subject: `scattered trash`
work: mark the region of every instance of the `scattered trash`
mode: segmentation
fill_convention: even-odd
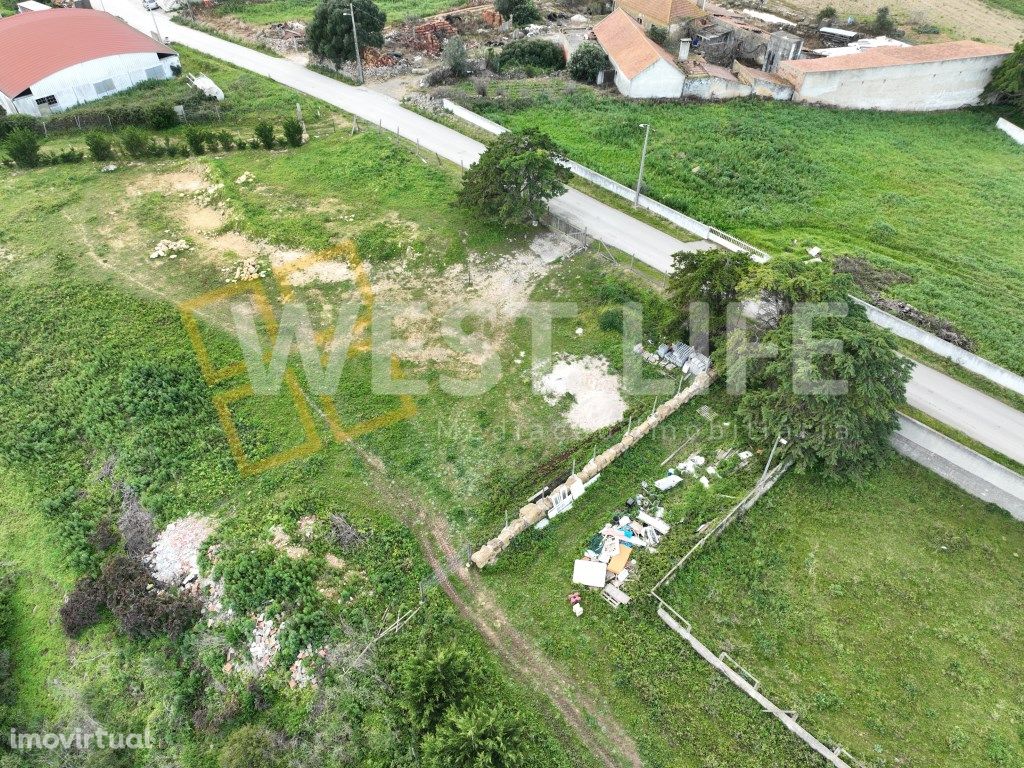
[[[575,561],[572,580],[575,583],[596,588],[602,588],[606,582],[607,566],[602,563],[594,561],[580,559]]]
[[[655,487],[660,491],[667,491],[677,486],[682,482],[682,478],[670,470],[670,474],[665,477],[655,481]]]
[[[582,596],[578,593],[571,593],[568,598],[570,604],[573,612],[578,617],[583,617]]]
[[[102,167],[101,166],[100,173],[107,173],[115,171],[119,168],[116,164],[109,164]]]

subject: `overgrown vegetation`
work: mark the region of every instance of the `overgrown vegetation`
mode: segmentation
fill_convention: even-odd
[[[373,0],[320,0],[313,18],[307,28],[306,41],[311,54],[332,63],[339,69],[347,62],[356,60],[357,55],[356,40],[360,50],[366,47],[380,47],[384,44],[383,33],[386,17]],[[350,16],[350,7],[354,10],[355,19]]]
[[[977,343],[977,353],[1024,374],[1024,349],[1013,340],[1024,337],[1024,308],[1010,298],[1024,292],[1024,267],[1018,257],[1022,244],[1018,228],[1005,226],[1008,213],[1024,208],[1024,157],[1006,136],[994,128],[995,112],[983,109],[929,114],[904,114],[830,110],[785,103],[736,101],[725,104],[638,104],[583,90],[567,95],[533,91],[528,83],[492,84],[481,110],[512,128],[535,127],[551,135],[570,157],[628,185],[635,183],[642,135],[636,124],[652,123],[645,178],[651,197],[776,253],[804,254],[807,247],[819,246],[826,255],[864,257],[877,267],[906,274],[911,280],[891,286],[886,294],[946,320]]]

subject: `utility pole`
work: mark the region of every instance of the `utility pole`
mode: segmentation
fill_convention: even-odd
[[[640,197],[646,156],[650,129],[650,124],[640,124],[640,127],[645,129],[645,133],[641,156],[640,167],[636,189],[636,193],[634,201],[634,207],[638,206]]]
[[[153,10],[150,8],[150,14],[153,21],[154,27],[154,31],[156,35],[158,42],[164,43],[164,39],[160,33],[157,22],[157,18]]]
[[[358,73],[360,85],[365,85],[365,80],[358,40],[358,36],[353,4],[349,2],[349,14],[351,18]]]

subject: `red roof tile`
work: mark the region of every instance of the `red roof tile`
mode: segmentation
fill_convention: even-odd
[[[617,9],[594,27],[595,36],[620,73],[626,78],[631,79],[662,59],[677,68],[672,56],[649,38],[641,26],[622,9]]]
[[[650,21],[665,26],[688,20],[706,17],[710,14],[689,0],[617,0],[616,7],[621,8],[634,17],[641,15],[645,21]]]
[[[120,54],[142,53],[175,54],[172,50],[107,13],[85,9],[53,9],[14,15],[0,19],[0,92],[14,98],[40,80],[64,69],[93,59]]]

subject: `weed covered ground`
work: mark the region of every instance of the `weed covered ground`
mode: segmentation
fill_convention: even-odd
[[[745,519],[687,567],[664,593],[710,647],[727,651],[761,680],[763,690],[783,707],[798,710],[803,724],[828,743],[840,742],[871,765],[1014,766],[1024,761],[1024,724],[1019,649],[1022,634],[1024,534],[1020,523],[949,486],[915,464],[895,459],[857,486],[831,484],[800,477],[785,478]]]
[[[256,3],[231,0],[218,5],[217,12],[233,16],[243,21],[257,25],[265,25],[290,21],[308,21],[312,19],[317,3],[310,0],[270,0],[266,2]],[[388,24],[432,15],[462,4],[456,0],[383,0],[377,4],[386,15]]]
[[[772,251],[820,246],[827,255],[863,256],[882,269],[905,276],[887,288],[888,294],[948,320],[977,343],[979,353],[1018,372],[1024,372],[1024,354],[1016,340],[1024,334],[1024,312],[1014,298],[1024,290],[1024,232],[1008,223],[1024,219],[1024,154],[994,126],[996,115],[986,109],[914,115],[818,109],[799,105],[746,100],[720,104],[640,104],[582,89],[571,94],[514,84],[493,87],[481,111],[511,127],[538,127],[553,136],[573,158],[626,184],[635,184],[642,133],[637,124],[650,122],[652,129],[645,178],[649,194],[665,203]]]

